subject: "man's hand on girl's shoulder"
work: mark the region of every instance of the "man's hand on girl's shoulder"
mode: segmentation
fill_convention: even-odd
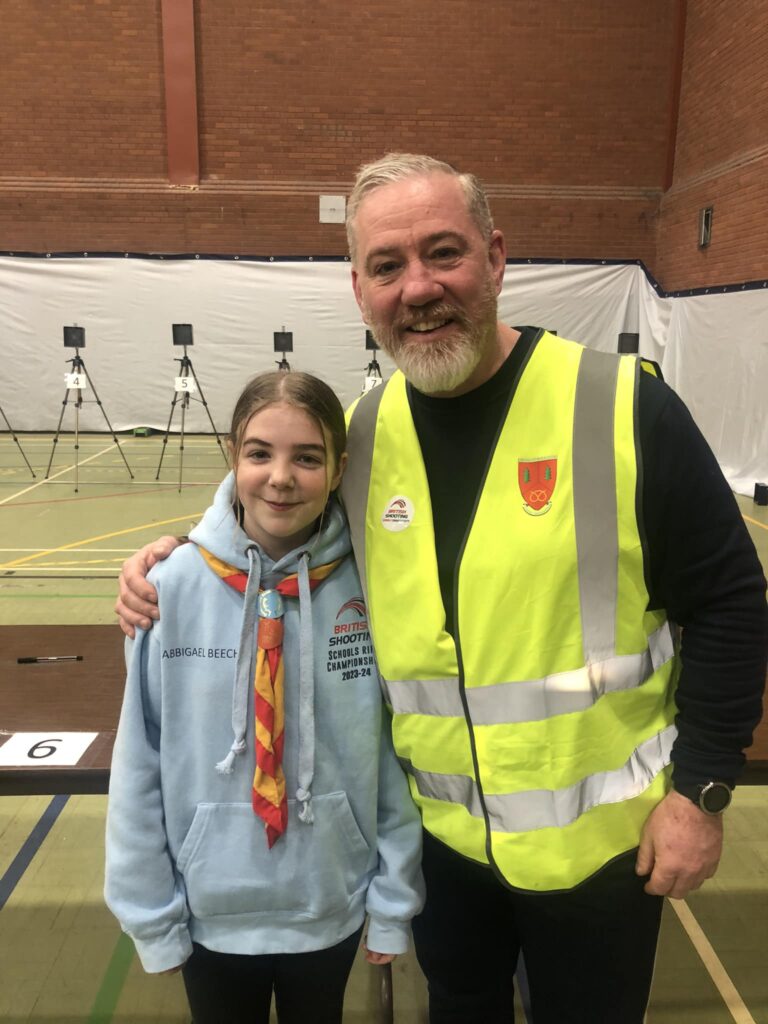
[[[134,638],[136,626],[146,630],[151,628],[152,621],[159,618],[156,589],[146,580],[147,573],[154,565],[168,557],[181,542],[178,537],[166,536],[143,547],[124,562],[119,580],[119,594],[115,607],[121,629],[129,638]]]

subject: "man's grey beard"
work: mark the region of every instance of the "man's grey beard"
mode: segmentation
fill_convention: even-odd
[[[495,336],[497,307],[495,290],[489,287],[478,315],[472,322],[460,311],[447,304],[438,304],[420,312],[408,321],[401,320],[392,328],[381,326],[369,317],[368,321],[378,344],[393,360],[413,386],[425,394],[451,392],[465,382],[474,372]],[[434,341],[411,339],[402,340],[399,336],[400,330],[411,323],[426,319],[438,320],[451,318],[459,329],[450,339]]]
[[[390,353],[401,371],[416,389],[427,394],[434,393],[451,392],[467,380],[475,370],[483,354],[483,347],[478,345],[469,332],[464,329],[458,334],[445,342],[413,342],[402,345],[396,353]]]

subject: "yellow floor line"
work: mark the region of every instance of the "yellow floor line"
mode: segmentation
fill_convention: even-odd
[[[669,899],[669,903],[679,919],[736,1024],[757,1024],[750,1013],[702,929],[685,901]]]
[[[64,468],[50,477],[41,479],[34,484],[4,499],[0,500],[0,506],[19,497],[51,481],[68,472],[70,472],[75,468],[74,464]],[[116,448],[115,443],[89,457],[80,461],[79,464],[81,466]]]
[[[122,559],[111,567],[78,566],[69,568],[59,566],[55,564],[47,564],[43,567],[33,566],[24,566],[24,573],[30,573],[39,572],[43,573],[62,572],[67,572],[76,574],[81,572],[86,573],[108,572],[116,578],[124,560]],[[14,578],[25,578],[22,576],[14,576]],[[6,568],[0,564],[0,570]]]
[[[764,529],[768,530],[768,524],[763,523],[749,516],[744,513],[741,513],[744,519],[752,524]]]
[[[116,565],[121,566],[125,559],[124,554],[117,558],[104,558],[81,560],[59,560],[52,562],[46,562],[38,567],[48,569],[63,569],[68,566],[83,567],[91,565],[108,563],[112,566]],[[37,567],[29,566],[29,570]]]
[[[72,548],[69,550],[73,552],[98,553],[113,553],[127,555],[134,554],[135,548],[96,548],[88,547],[86,548]],[[0,553],[41,553],[46,549],[38,547],[28,547],[6,548],[0,547]]]
[[[191,512],[185,515],[158,521],[151,521],[141,525],[88,538],[81,538],[76,541],[50,549],[46,549],[34,554],[0,565],[0,569],[9,569],[37,558],[42,557],[90,543],[143,530],[195,519],[201,517],[202,513]]]

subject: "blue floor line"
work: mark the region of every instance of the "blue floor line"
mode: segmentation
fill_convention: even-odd
[[[70,796],[60,794],[53,797],[50,803],[32,830],[14,859],[0,880],[0,909],[1,911],[35,855],[41,846],[65,805]]]

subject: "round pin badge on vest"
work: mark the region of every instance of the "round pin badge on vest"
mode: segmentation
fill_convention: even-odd
[[[385,529],[391,532],[401,532],[410,526],[414,518],[414,507],[412,501],[405,495],[394,495],[387,501],[381,518],[381,522]]]

